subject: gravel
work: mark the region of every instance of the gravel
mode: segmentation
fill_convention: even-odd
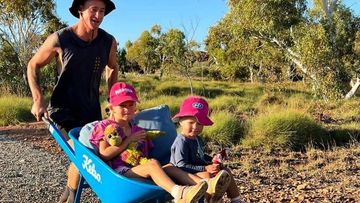
[[[55,154],[51,154],[31,143],[15,139],[4,131],[0,130],[0,203],[25,202],[37,203],[52,202],[57,202],[66,184],[66,173],[69,161],[63,153]],[[86,189],[82,195],[82,202],[99,202],[93,192],[89,189]]]
[[[296,152],[243,149],[239,147],[235,147],[230,150],[228,159],[225,163],[232,171],[240,191],[241,198],[247,202],[262,202],[266,203],[281,202],[310,202],[321,203],[326,202],[347,203],[360,202],[360,142],[356,142],[348,147],[341,147],[326,151],[312,149],[305,153]],[[56,143],[42,123],[14,126],[0,127],[0,203],[7,202],[28,202],[32,203],[57,202],[64,188],[66,181],[66,173],[69,162],[67,157],[59,148]],[[80,202],[87,202],[96,203],[100,202],[91,189],[85,189]]]

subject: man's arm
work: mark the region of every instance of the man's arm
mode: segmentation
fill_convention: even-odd
[[[33,104],[31,112],[36,118],[39,122],[43,115],[48,118],[45,102],[38,82],[39,80],[38,75],[41,68],[48,64],[51,60],[58,52],[57,41],[58,43],[58,38],[56,34],[51,34],[45,41],[34,56],[31,59],[28,64],[27,70],[27,74],[29,86],[32,94],[33,100]]]
[[[105,70],[106,77],[106,81],[108,86],[108,90],[109,92],[113,84],[117,82],[118,78],[118,69],[119,71],[117,60],[117,43],[115,39],[113,39],[113,40],[110,52],[109,57],[108,63]]]

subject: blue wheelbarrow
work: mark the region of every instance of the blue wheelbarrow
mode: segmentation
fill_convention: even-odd
[[[73,141],[74,145],[74,149],[72,149],[62,134],[53,122],[45,120],[49,127],[50,133],[57,142],[64,152],[75,165],[80,172],[80,178],[75,199],[75,202],[80,202],[82,189],[90,186],[100,200],[105,203],[146,202],[164,202],[168,200],[170,195],[160,187],[150,182],[143,181],[127,178],[117,173],[98,157],[94,151],[80,142],[78,139],[81,128],[74,128],[69,132],[69,136]],[[134,117],[134,123],[139,126],[145,129],[155,129],[163,131],[167,134],[153,140],[155,147],[150,153],[150,157],[157,159],[160,163],[164,164],[169,163],[170,149],[172,143],[176,136],[176,130],[174,125],[171,121],[168,105],[163,105],[142,111]]]

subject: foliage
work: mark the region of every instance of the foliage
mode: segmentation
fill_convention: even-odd
[[[246,83],[205,80],[194,80],[194,93],[206,97],[209,103],[211,118],[215,123],[212,127],[205,127],[204,135],[207,139],[225,144],[235,144],[244,143],[240,146],[266,146],[270,148],[280,142],[284,144],[279,146],[294,149],[303,148],[311,138],[315,140],[312,145],[316,146],[317,142],[322,139],[326,141],[330,139],[330,145],[348,144],[352,140],[359,140],[360,128],[357,124],[360,120],[360,115],[359,99],[355,98],[348,100],[326,102],[312,97],[310,91],[304,83],[280,83],[276,84]],[[143,76],[136,74],[128,74],[125,81],[133,85],[137,91],[140,102],[137,106],[139,110],[149,108],[163,104],[167,104],[170,108],[171,115],[175,115],[178,111],[181,102],[190,92],[186,84],[186,79],[177,77],[164,77],[160,80],[153,75]],[[14,96],[10,98],[6,97],[0,108],[0,120],[19,122],[34,120],[30,113],[31,99],[27,98],[28,104],[17,104],[17,100],[22,102],[23,98]],[[107,87],[105,81],[101,82],[101,103],[103,111],[107,105]],[[17,119],[13,118],[22,113]],[[104,110],[103,117],[107,116]],[[326,128],[327,134],[322,130]],[[255,135],[260,135],[258,139]]]
[[[154,73],[157,68],[159,67],[160,63],[160,58],[157,53],[156,49],[158,45],[158,39],[153,36],[149,31],[144,31],[141,35],[136,41],[131,44],[127,44],[127,53],[126,58],[131,62],[139,64],[142,68],[144,73],[148,74],[149,73]]]
[[[204,126],[203,136],[208,140],[219,143],[224,144],[230,145],[234,143],[236,144],[239,143],[240,138],[245,134],[246,124],[246,123],[238,119],[235,115],[230,112],[226,111],[216,111],[218,112],[213,112],[210,117],[215,124],[211,126],[205,127]]]
[[[349,80],[358,77],[359,58],[355,56],[356,48],[355,36],[360,26],[360,21],[350,10],[337,1],[315,1],[312,8],[306,8],[307,0],[272,0],[268,1],[252,0],[228,0],[229,11],[218,24],[211,27],[206,42],[206,49],[214,60],[223,78],[232,79],[236,78],[241,79],[246,78],[250,81],[271,82],[282,81],[294,78],[294,74],[300,75],[296,78],[308,80],[313,90],[313,94],[326,100],[343,98],[349,90]]]
[[[236,96],[225,95],[221,95],[221,96],[216,97],[209,102],[209,106],[211,106],[211,109],[216,112],[219,111],[226,111],[235,112],[240,102],[240,98]]]
[[[20,0],[14,1],[0,0],[0,7],[3,12],[0,15],[0,61],[3,61],[0,63],[1,85],[3,86],[7,86],[8,91],[24,95],[29,94],[29,90],[27,87],[26,71],[27,63],[31,56],[45,36],[59,28],[65,25],[54,15],[54,4],[52,0],[48,0],[44,1],[40,0],[32,0],[28,1]]]
[[[171,115],[175,115],[179,110],[179,107],[182,101],[183,97],[169,96],[161,95],[163,96],[157,96],[156,99],[149,100],[143,101],[139,104],[139,109],[145,109],[153,107],[164,104],[168,105],[170,110]],[[169,102],[170,101],[172,102]]]
[[[301,18],[301,12],[303,8],[304,1],[255,1],[244,0],[240,1],[229,1],[229,11],[219,23],[211,28],[207,40],[206,38],[207,49],[210,55],[214,57],[217,63],[225,77],[227,76],[233,79],[237,78],[236,71],[247,72],[247,74],[239,74],[253,82],[258,80],[263,81],[268,80],[272,77],[276,80],[280,79],[282,74],[281,68],[287,64],[283,55],[279,50],[273,47],[271,43],[260,38],[261,35],[267,34],[272,37],[277,35],[282,36],[287,36],[286,30],[292,25],[298,22]],[[288,12],[279,11],[287,8]]]
[[[193,89],[191,77],[192,75],[191,70],[193,67],[195,62],[202,57],[198,50],[199,46],[198,43],[193,40],[187,38],[183,32],[174,28],[169,29],[166,33],[162,33],[160,25],[155,25],[148,31],[144,31],[138,39],[134,42],[127,41],[126,46],[126,52],[127,50],[126,59],[133,64],[137,64],[143,69],[143,73],[149,74],[150,73],[158,73],[161,78],[164,73],[170,75],[179,75],[187,77],[191,93]]]
[[[33,115],[31,114],[29,109],[31,108],[32,100],[29,98],[25,98],[14,96],[4,96],[0,97],[0,126],[17,124],[21,122],[26,122],[33,121],[34,119]]]
[[[124,75],[125,75],[126,67],[127,63],[126,56],[126,50],[123,48],[122,48],[117,51],[117,61],[119,68],[119,72],[123,73],[121,74]]]
[[[303,113],[291,110],[287,110],[283,111],[272,112],[258,116],[252,121],[250,126],[249,132],[242,142],[243,145],[252,147],[257,146],[261,146],[272,149],[278,147],[298,150],[303,149],[308,145],[315,144],[321,145],[329,140],[326,136],[323,128],[310,117]]]

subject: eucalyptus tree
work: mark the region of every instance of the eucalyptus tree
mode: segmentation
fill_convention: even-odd
[[[275,69],[283,66],[286,61],[283,55],[278,49],[274,49],[273,42],[270,40],[279,38],[283,40],[289,41],[289,34],[291,26],[295,25],[301,21],[303,12],[305,9],[305,1],[299,0],[271,0],[267,1],[255,0],[228,0],[229,11],[219,23],[211,28],[207,40],[207,49],[211,55],[215,55],[219,58],[224,70],[228,72],[228,67],[235,69],[233,72],[247,70],[250,78],[252,82],[254,73],[259,76],[263,74],[264,70],[271,68]]]
[[[186,77],[189,83],[191,94],[193,93],[193,88],[191,76],[191,69],[196,61],[196,52],[199,47],[198,43],[193,40],[188,40],[183,32],[178,29],[173,28],[168,30],[168,32],[162,34],[160,38],[160,42],[161,46],[159,50],[162,54],[163,58],[163,65],[164,69],[168,72],[174,72]]]
[[[298,57],[302,64],[315,78],[318,86],[315,88],[322,97],[326,98],[350,98],[353,94],[350,92],[355,92],[356,85],[349,86],[351,80],[358,78],[355,64],[357,60],[354,53],[354,44],[356,33],[359,28],[360,24],[359,18],[354,16],[355,15],[338,0],[313,0],[313,7],[309,9],[307,21],[299,26],[297,31],[294,35],[294,40],[295,44],[294,49],[297,53]]]
[[[174,73],[186,77],[189,83],[191,94],[193,91],[191,76],[191,69],[196,61],[197,60],[196,53],[199,48],[199,44],[195,41],[187,38],[183,31],[173,28],[164,33],[159,25],[155,25],[148,31],[144,31],[136,41],[132,42],[128,41],[125,46],[126,48],[126,59],[131,63],[140,65],[143,69],[144,73],[154,73],[159,69],[161,77],[163,73],[173,74]]]
[[[159,44],[159,40],[157,36],[159,31],[159,27],[158,26],[154,26],[151,30],[153,32],[145,31],[144,31],[136,41],[132,42],[128,42],[126,46],[127,52],[126,58],[132,63],[136,63],[142,67],[144,73],[148,74],[149,73],[154,73],[160,66],[160,60],[156,51],[157,48]]]
[[[346,95],[345,98],[348,99],[352,97],[360,87],[360,31],[357,31],[356,34],[354,45],[355,60],[353,62],[353,66],[354,68],[352,69],[355,77],[353,77],[350,83],[351,89]]]
[[[354,67],[350,61],[355,62],[353,51],[353,46],[356,31],[359,27],[359,19],[355,16],[337,0],[314,0],[313,8],[307,9],[307,0],[270,0],[266,1],[256,0],[228,0],[229,11],[219,23],[210,29],[207,45],[210,54],[223,64],[235,64],[240,67],[248,67],[251,74],[251,67],[261,67],[263,63],[269,68],[282,67],[290,67],[294,64],[297,70],[302,73],[303,77],[309,80],[316,94],[326,99],[343,97],[349,89],[348,82],[355,71]]]
[[[39,47],[45,36],[61,27],[65,26],[56,16],[54,13],[54,4],[52,0],[0,0],[0,6],[1,10],[0,19],[0,71],[1,77],[0,84],[6,86],[17,93],[28,94],[28,88],[26,76],[26,66],[28,61],[35,50]]]
[[[127,62],[126,57],[126,52],[125,48],[121,48],[117,50],[117,61],[119,68],[120,73],[121,71],[122,76],[125,76],[126,66],[127,65],[126,62]]]

